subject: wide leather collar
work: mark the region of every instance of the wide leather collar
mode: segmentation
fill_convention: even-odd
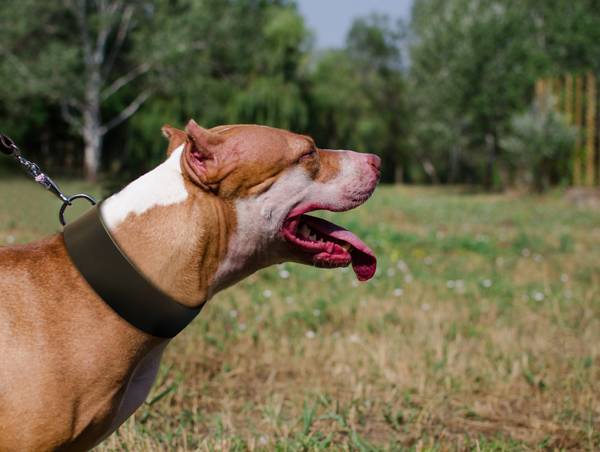
[[[133,266],[117,246],[104,225],[99,208],[101,201],[78,218],[68,223],[64,229],[64,238],[68,252],[76,267],[91,287],[115,312],[132,325],[145,333],[162,338],[172,338],[185,328],[200,312],[204,304],[195,309],[181,305],[158,290]]]

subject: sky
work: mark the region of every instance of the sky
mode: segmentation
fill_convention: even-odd
[[[409,21],[411,8],[414,0],[296,0],[301,15],[305,18],[307,27],[313,30],[316,35],[316,45],[318,49],[331,48],[343,48],[346,36],[355,18],[368,15],[374,12],[387,14],[394,22],[399,18]]]

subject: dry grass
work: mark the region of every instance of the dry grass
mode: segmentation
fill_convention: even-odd
[[[355,212],[323,215],[359,233],[378,255],[380,272],[371,282],[356,284],[352,272],[318,270],[295,265],[267,269],[219,295],[207,306],[197,320],[168,346],[157,383],[144,407],[96,451],[363,450],[520,450],[599,450],[600,446],[600,211],[577,209],[554,197],[514,199],[498,195],[467,194],[454,189],[380,187],[372,200]],[[36,236],[44,232],[12,220],[14,206],[0,205],[0,241],[19,230],[20,237]],[[0,184],[4,194],[13,184]]]

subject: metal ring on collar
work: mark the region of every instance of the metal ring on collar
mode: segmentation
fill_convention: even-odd
[[[92,205],[92,206],[96,205],[96,201],[90,196],[86,194],[76,194],[66,199],[68,200],[63,203],[63,204],[59,212],[59,219],[62,225],[64,226],[67,224],[65,219],[64,216],[65,211],[67,207],[72,205],[72,201],[75,199],[82,198],[87,199]]]

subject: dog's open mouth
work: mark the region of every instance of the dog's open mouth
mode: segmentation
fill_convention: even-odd
[[[361,281],[366,281],[373,277],[376,269],[376,259],[374,253],[355,234],[341,227],[322,219],[302,214],[287,219],[283,228],[283,236],[290,242],[298,246],[305,252],[312,256],[312,262],[315,266],[324,268],[345,267],[351,264],[357,277]]]

